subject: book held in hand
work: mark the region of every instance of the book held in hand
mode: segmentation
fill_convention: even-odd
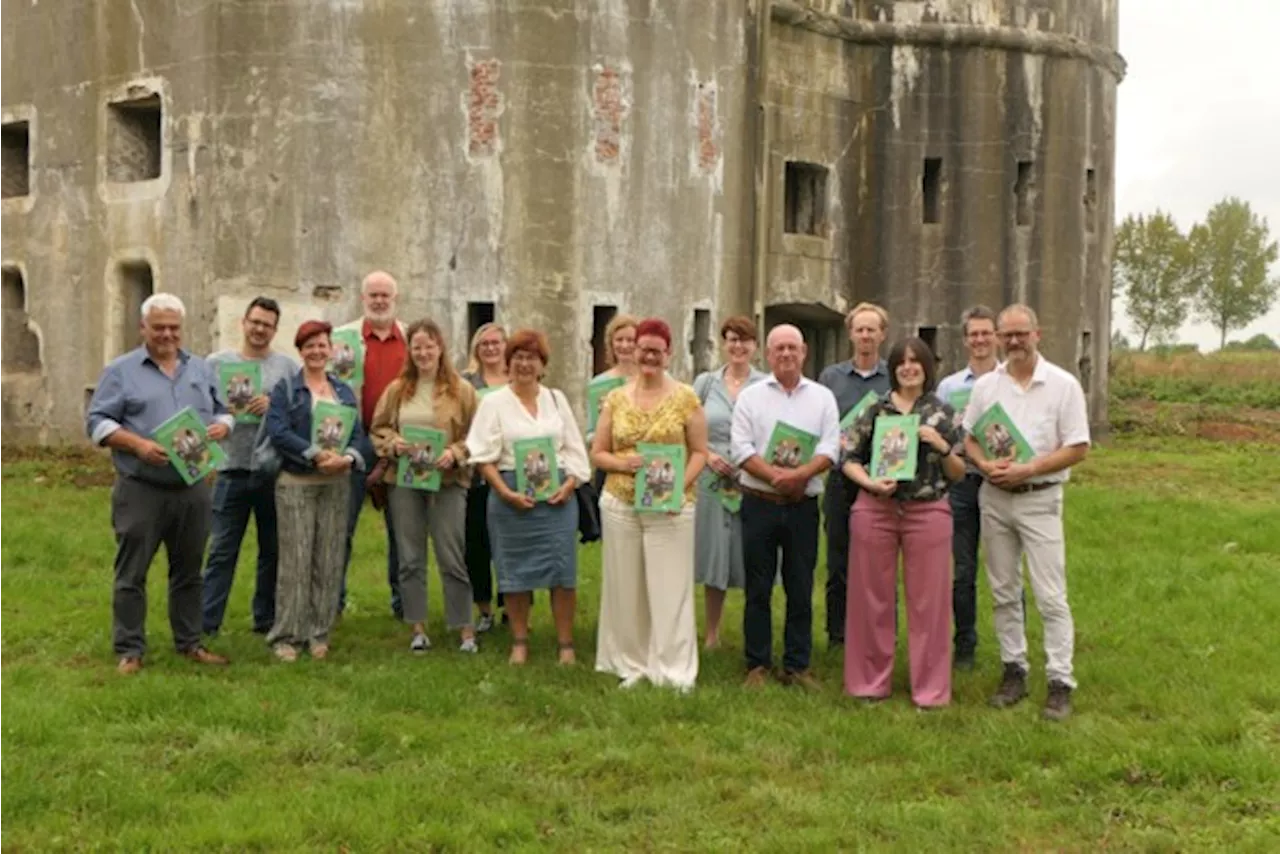
[[[686,456],[685,445],[676,444],[638,443],[636,449],[643,459],[643,463],[635,478],[634,508],[640,512],[679,512],[683,505]]]
[[[516,440],[513,445],[515,460],[516,487],[518,492],[540,502],[551,498],[561,487],[555,440],[549,436]]]
[[[506,387],[505,385],[496,385],[492,386],[486,386],[476,390],[477,398],[482,400],[490,394]]]
[[[955,412],[958,419],[962,420],[966,411],[972,392],[972,388],[964,388],[951,392],[948,396],[948,402]]]
[[[707,488],[719,501],[726,511],[736,513],[740,512],[742,503],[742,493],[736,477],[721,475],[707,467],[701,476]]]
[[[918,463],[919,415],[881,415],[876,419],[873,437],[869,476],[875,480],[911,481],[915,479]]]
[[[1034,456],[1034,450],[1000,403],[996,402],[981,415],[974,424],[972,434],[982,447],[988,459],[1010,459],[1019,463],[1029,462]]]
[[[854,426],[859,417],[879,399],[879,395],[873,391],[869,391],[863,398],[858,401],[840,421],[840,449],[842,453],[847,453],[852,447],[854,443]]]
[[[356,390],[363,385],[365,351],[360,329],[335,330],[331,335],[332,351],[328,369],[341,380]]]
[[[436,463],[447,448],[447,437],[443,430],[431,428],[404,426],[401,431],[402,438],[409,447],[405,453],[397,458],[397,468],[396,485],[414,489],[429,491],[438,491],[442,484],[442,473]]]
[[[345,450],[350,440],[358,413],[355,408],[338,403],[323,400],[316,403],[312,412],[311,441],[322,449],[341,454]]]
[[[240,361],[238,362],[222,362],[217,365],[220,385],[228,409],[238,423],[261,423],[261,417],[248,411],[248,405],[256,397],[262,394],[263,387],[261,362]]]
[[[778,421],[772,432],[766,449],[765,460],[768,464],[784,468],[799,468],[812,460],[819,437],[813,434],[782,421]]]
[[[626,378],[619,376],[597,377],[588,384],[587,393],[587,432],[592,434],[595,430],[605,399],[610,392],[626,383]]]
[[[187,485],[191,485],[202,480],[227,458],[220,445],[208,439],[207,429],[194,409],[187,406],[157,427],[153,434],[155,441],[165,449],[171,463]]]

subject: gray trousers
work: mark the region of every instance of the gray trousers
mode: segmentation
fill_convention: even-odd
[[[282,477],[275,489],[279,549],[275,621],[267,637],[268,644],[286,643],[293,644],[326,643],[338,610],[346,548],[346,531],[350,478],[345,476],[320,483],[301,483]]]
[[[112,492],[112,523],[117,543],[114,571],[113,608],[113,646],[117,656],[142,657],[146,650],[145,623],[147,610],[146,583],[149,567],[160,546],[164,543],[169,565],[168,590],[169,620],[176,650],[183,652],[197,648],[201,642],[201,568],[211,524],[211,490],[207,481],[188,487],[164,488],[134,478],[117,476]]]
[[[450,631],[471,626],[472,588],[465,561],[466,539],[465,535],[467,490],[459,486],[446,486],[435,492],[393,486],[389,489],[388,506],[392,518],[400,560],[399,577],[405,623],[425,622],[427,611],[427,546],[428,534],[433,545],[444,592],[446,621]]]

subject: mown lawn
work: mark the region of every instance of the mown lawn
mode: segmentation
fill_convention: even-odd
[[[1067,507],[1071,596],[1077,623],[1078,714],[1064,726],[1042,723],[1043,671],[1035,667],[1032,701],[1003,714],[984,706],[1000,672],[983,588],[979,669],[958,678],[953,708],[919,715],[906,699],[903,649],[893,702],[875,707],[856,706],[839,693],[840,656],[820,647],[815,662],[827,690],[812,696],[772,687],[757,695],[741,691],[740,595],[731,596],[726,648],[705,658],[699,689],[688,697],[648,688],[623,693],[591,669],[599,574],[596,548],[582,552],[578,639],[583,665],[557,668],[545,596],[535,612],[533,663],[522,671],[505,665],[504,631],[489,637],[478,659],[455,654],[443,643],[438,582],[431,587],[434,652],[411,658],[405,632],[387,615],[375,521],[366,520],[353,573],[353,609],[337,631],[330,661],[279,666],[249,628],[250,556],[246,554],[219,649],[235,659],[227,670],[196,669],[169,653],[162,567],[153,570],[148,668],[133,680],[116,677],[109,639],[112,546],[105,489],[83,465],[18,461],[3,468],[3,848],[11,852],[79,849],[276,851],[685,850],[1280,851],[1280,447],[1127,438],[1094,454],[1070,488]]]

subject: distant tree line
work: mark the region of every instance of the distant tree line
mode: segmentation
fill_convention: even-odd
[[[1247,202],[1232,197],[1215,204],[1203,221],[1184,233],[1170,215],[1162,211],[1127,216],[1116,229],[1113,268],[1112,295],[1123,297],[1140,352],[1152,341],[1166,345],[1189,316],[1213,324],[1220,334],[1220,347],[1228,348],[1227,333],[1244,327],[1268,312],[1280,293],[1280,281],[1268,273],[1280,254],[1277,242],[1271,239],[1267,221],[1254,213]],[[1263,334],[1244,342],[1231,342],[1231,349],[1276,349],[1276,343]],[[1112,344],[1129,345],[1122,334]]]

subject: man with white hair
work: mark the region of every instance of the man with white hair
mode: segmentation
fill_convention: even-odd
[[[395,278],[383,271],[373,271],[364,278],[361,289],[363,316],[334,331],[353,330],[359,331],[363,347],[363,385],[357,390],[361,399],[361,417],[365,431],[369,429],[377,402],[391,381],[397,377],[407,356],[405,325],[396,318],[398,287]],[[353,472],[347,538],[347,551],[339,610],[345,609],[346,593],[346,573],[350,563],[354,535],[366,496],[365,473]],[[397,619],[403,618],[399,586],[399,558],[391,516],[385,507],[379,507],[383,512],[387,536],[387,579],[390,590],[391,610]]]
[[[815,690],[819,686],[809,669],[812,641],[812,591],[819,536],[818,496],[823,492],[822,473],[837,463],[839,452],[839,419],[836,398],[829,389],[802,376],[807,350],[800,329],[785,323],[773,328],[766,339],[766,357],[773,372],[767,379],[741,390],[732,417],[730,451],[733,464],[739,467],[745,579],[744,638],[747,672],[745,687],[763,687],[770,672],[772,657],[771,595],[781,550],[781,575],[786,598],[783,669],[778,678],[784,684]],[[770,449],[783,434],[803,448],[798,465],[784,467]]]
[[[235,423],[217,393],[217,376],[204,360],[181,349],[185,308],[179,297],[159,292],[146,299],[141,308],[141,346],[108,363],[98,380],[86,417],[86,430],[94,443],[111,449],[116,478],[112,493],[112,522],[117,542],[113,604],[113,642],[120,674],[131,675],[140,672],[145,652],[146,582],[148,569],[162,542],[169,561],[168,607],[173,640],[179,654],[195,663],[225,665],[228,659],[210,652],[201,643],[201,569],[211,521],[211,489],[206,479],[188,486],[152,434],[167,420],[189,406],[207,426],[209,440],[221,441]]]

